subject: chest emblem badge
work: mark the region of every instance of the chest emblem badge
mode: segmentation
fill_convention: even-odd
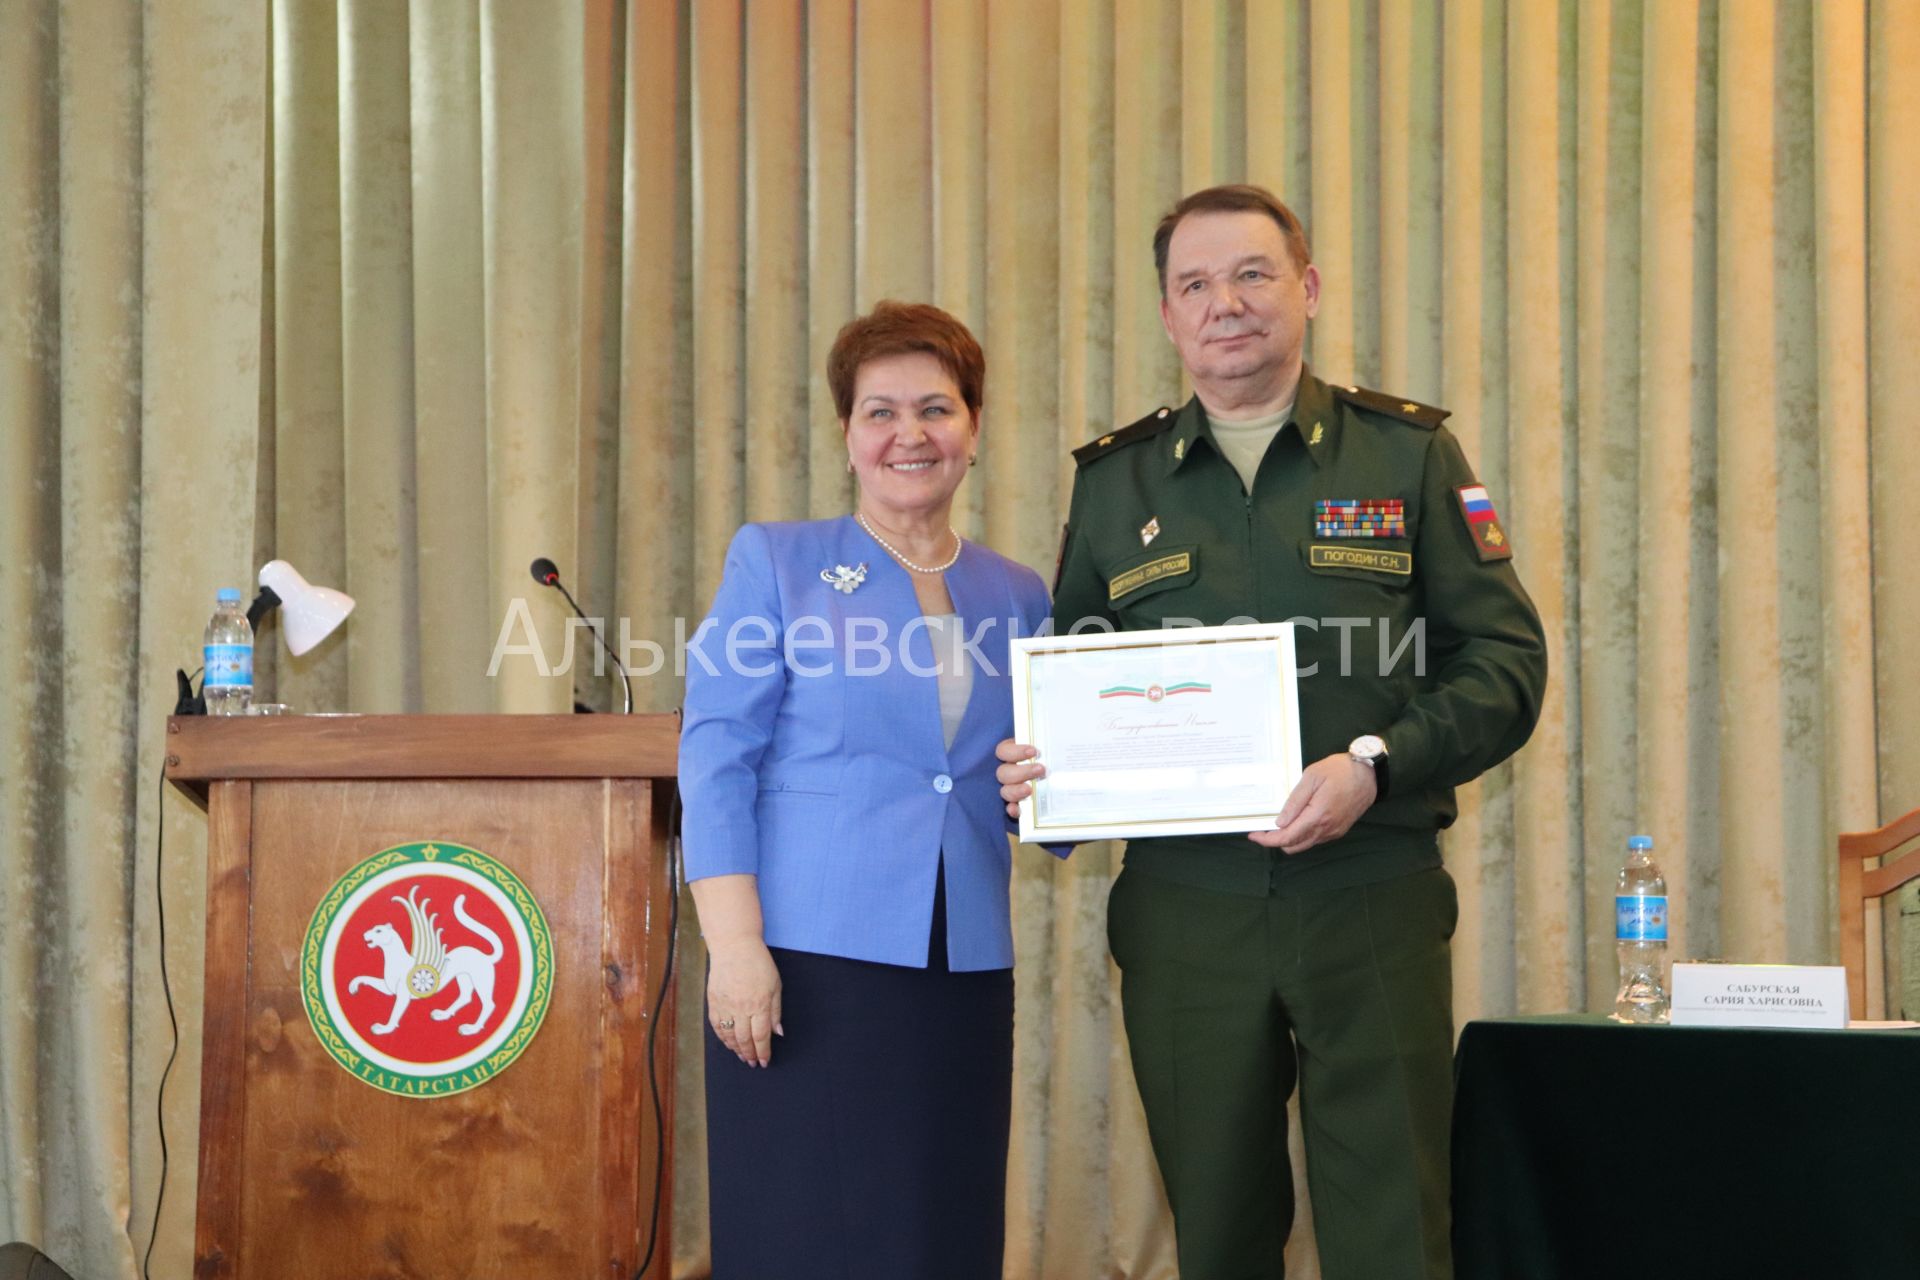
[[[821,579],[843,594],[850,594],[864,582],[867,572],[867,565],[863,562],[852,568],[845,565],[836,565],[830,570],[822,570],[820,574]]]
[[[1149,546],[1161,531],[1156,517],[1152,517],[1139,531],[1143,548]]]

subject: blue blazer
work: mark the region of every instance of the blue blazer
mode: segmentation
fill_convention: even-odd
[[[995,779],[994,746],[1013,730],[1008,640],[1037,633],[1049,617],[1048,593],[1036,573],[975,543],[966,543],[945,581],[977,656],[970,701],[951,748],[945,747],[931,644],[909,574],[851,516],[819,521],[744,525],[732,541],[712,611],[690,646],[679,768],[687,878],[756,874],[768,945],[918,968],[926,965],[937,868],[944,863],[949,967],[958,972],[1011,967],[1009,825]],[[865,564],[865,581],[847,594],[823,581],[822,572]]]

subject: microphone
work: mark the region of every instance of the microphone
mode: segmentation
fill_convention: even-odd
[[[632,714],[633,699],[630,675],[616,653],[608,646],[597,627],[588,619],[561,580],[556,564],[549,558],[542,556],[534,559],[530,566],[531,575],[539,585],[552,587],[560,592],[574,612],[593,634],[622,677],[624,698],[623,714]]]

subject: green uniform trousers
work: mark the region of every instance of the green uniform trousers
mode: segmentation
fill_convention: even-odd
[[[1298,1082],[1309,1188],[1323,1273],[1327,1280],[1445,1280],[1450,1277],[1449,1172],[1452,1036],[1449,944],[1459,911],[1452,878],[1438,867],[1374,883],[1304,893],[1230,894],[1183,885],[1129,866],[1115,882],[1109,901],[1109,942],[1122,974],[1123,1015],[1152,1144],[1174,1215],[1181,1280],[1279,1280],[1294,1213],[1285,1102]]]

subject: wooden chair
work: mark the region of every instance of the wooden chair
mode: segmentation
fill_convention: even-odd
[[[1847,971],[1852,1015],[1857,1018],[1885,1017],[1885,975],[1879,947],[1869,954],[1867,921],[1870,912],[1878,919],[1877,906],[1881,897],[1920,877],[1920,808],[1874,831],[1840,835],[1838,890],[1840,958]],[[1895,858],[1896,851],[1911,842],[1916,846]]]

